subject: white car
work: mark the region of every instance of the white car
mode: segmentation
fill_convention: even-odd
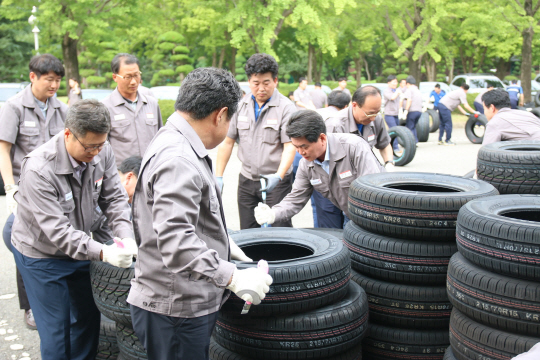
[[[178,97],[180,86],[157,86],[155,87],[151,87],[150,89],[151,91],[154,95],[156,99],[161,100],[172,100],[176,101]]]
[[[0,83],[0,107],[10,98],[18,93],[24,89],[26,85],[22,83]]]
[[[493,75],[485,74],[464,74],[454,77],[450,85],[450,89],[454,90],[458,89],[462,84],[468,84],[470,88],[468,93],[478,93],[482,91],[482,89],[488,88],[489,84],[495,88],[500,88],[505,89],[506,87],[504,83],[497,77]]]

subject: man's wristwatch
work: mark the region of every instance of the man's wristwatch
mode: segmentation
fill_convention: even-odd
[[[14,184],[8,184],[10,185],[6,185],[5,184],[4,189],[6,192],[10,191],[15,188],[19,187],[18,186]]]

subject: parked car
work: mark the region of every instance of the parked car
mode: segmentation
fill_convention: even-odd
[[[113,92],[113,90],[109,89],[81,89],[82,100],[83,99],[95,99],[99,101],[101,101],[107,97],[107,96]]]
[[[322,85],[322,89],[327,95],[331,93],[332,89],[326,85]],[[306,91],[311,92],[316,87],[313,85],[307,85]]]
[[[178,97],[180,86],[158,86],[154,87],[151,87],[150,89],[156,98],[156,99],[161,100],[172,100],[176,101]]]
[[[24,89],[26,85],[23,83],[0,83],[0,107],[2,107],[5,102],[10,98],[18,93]]]
[[[468,84],[470,88],[469,91],[471,93],[477,93],[491,85],[496,88],[500,88],[505,89],[506,87],[504,83],[497,77],[493,75],[485,74],[465,74],[454,77],[449,87],[453,90],[457,89],[463,84]]]

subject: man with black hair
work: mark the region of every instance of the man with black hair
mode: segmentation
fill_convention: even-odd
[[[24,90],[7,100],[0,110],[0,171],[4,184],[6,195],[6,203],[9,216],[4,227],[4,236],[11,238],[11,229],[16,213],[17,203],[14,199],[14,195],[17,191],[23,158],[41,145],[47,142],[55,135],[63,130],[68,107],[54,96],[59,88],[65,72],[61,61],[52,55],[48,54],[34,56],[29,63],[29,76],[31,83]],[[35,321],[20,273],[17,270],[17,280],[20,308],[25,310],[24,319],[27,327],[36,330]]]
[[[417,86],[416,85],[416,80],[413,76],[409,75],[406,79],[407,85],[407,89],[403,95],[403,98],[407,100],[405,105],[404,116],[406,119],[406,127],[409,128],[414,135],[417,143],[418,143],[417,131],[416,130],[416,125],[422,113],[422,95]]]
[[[446,93],[445,91],[441,89],[440,84],[437,83],[434,87],[434,88],[430,94],[430,100],[432,101],[435,108],[436,109],[442,97],[443,97],[447,94]]]
[[[326,134],[326,126],[321,116],[315,111],[308,110],[294,113],[287,124],[287,133],[296,149],[302,156],[292,191],[278,204],[271,208],[266,204],[259,203],[254,212],[258,224],[272,224],[276,221],[281,221],[292,218],[305,206],[314,190],[319,192],[342,211],[342,218],[341,227],[345,225],[348,220],[348,196],[350,184],[357,178],[367,174],[383,172],[384,169],[377,160],[370,147],[363,138],[350,134]]]
[[[315,110],[316,109],[312,101],[310,94],[306,89],[308,84],[307,79],[302,76],[299,80],[299,84],[298,88],[294,92],[294,97],[296,105],[298,110],[309,109]]]
[[[477,112],[471,108],[467,101],[466,95],[469,89],[469,84],[462,84],[460,88],[452,91],[445,95],[439,102],[438,109],[440,117],[439,134],[439,145],[445,145],[456,146],[455,142],[451,142],[452,128],[452,118],[451,114],[457,107],[463,115],[470,115],[460,106],[462,105],[469,111],[473,113]],[[443,136],[446,131],[446,139],[443,143]]]
[[[315,109],[319,109],[324,108],[328,106],[328,97],[324,91],[322,89],[322,85],[320,82],[316,82],[315,85],[314,89],[310,93],[311,100],[315,107]]]
[[[388,87],[384,90],[383,94],[384,108],[384,117],[385,121],[389,128],[396,126],[399,126],[399,106],[400,100],[401,90],[397,89],[398,82],[395,75],[389,75],[387,79]],[[398,150],[398,140],[394,139],[393,146],[394,150]]]
[[[531,113],[526,111],[511,109],[511,99],[507,91],[501,89],[495,89],[485,93],[482,97],[484,112],[488,120],[482,144],[484,145],[500,141],[525,140],[540,140],[540,119]]]
[[[342,91],[350,96],[351,96],[351,93],[349,89],[347,89],[347,78],[345,77],[339,77],[338,80],[338,87],[332,90],[338,90]]]
[[[322,117],[325,122],[330,119],[336,116],[339,111],[345,109],[349,104],[351,100],[351,96],[344,92],[340,90],[333,90],[328,96],[328,107],[315,110],[322,116]]]
[[[221,195],[212,170],[212,162],[207,152],[222,142],[226,137],[231,119],[237,110],[243,92],[232,74],[222,69],[198,68],[189,73],[182,83],[174,112],[150,144],[143,158],[133,201],[133,218],[135,233],[139,248],[134,277],[128,298],[135,332],[152,360],[208,360],[210,338],[215,326],[218,311],[232,291],[245,301],[258,305],[269,290],[272,280],[269,275],[253,267],[241,271],[229,260],[252,261],[228,237]]]
[[[154,136],[163,125],[160,109],[157,101],[154,97],[148,96],[139,90],[141,79],[141,74],[137,57],[126,53],[120,53],[115,56],[111,62],[112,78],[117,84],[117,88],[102,101],[110,111],[112,126],[109,136],[109,140],[113,149],[118,167],[126,157],[134,155],[142,156]]]
[[[238,195],[238,205],[240,216],[240,229],[260,227],[253,216],[253,210],[262,199],[261,189],[267,191],[267,202],[271,205],[277,204],[291,191],[293,178],[292,165],[295,154],[295,149],[286,133],[286,124],[291,114],[296,111],[296,106],[276,89],[278,82],[278,64],[272,56],[260,53],[252,55],[246,63],[245,68],[251,92],[245,95],[240,102],[238,111],[232,118],[227,136],[218,149],[216,169],[216,175],[220,189],[223,190],[223,174],[231,155],[236,140],[239,139],[238,156],[243,165],[239,176]],[[279,222],[276,226],[292,227],[292,221]],[[266,188],[262,189],[260,179],[263,174],[267,180]]]

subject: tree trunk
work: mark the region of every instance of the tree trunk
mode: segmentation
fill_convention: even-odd
[[[409,75],[412,75],[416,80],[418,85],[421,81],[421,59],[415,60],[413,60],[412,55],[409,59]]]
[[[451,57],[450,61],[450,66],[447,65],[448,72],[447,74],[448,78],[447,82],[450,83],[451,83],[454,77],[454,76],[455,59]]]
[[[354,59],[356,75],[355,74],[357,88],[361,87],[362,69],[363,60],[364,60],[362,56],[358,56],[360,57],[354,58]]]
[[[66,72],[65,76],[68,80],[72,78],[75,79],[80,83],[79,68],[77,53],[78,39],[73,39],[69,37],[69,33],[65,33],[63,38],[62,45],[63,60]]]
[[[223,64],[225,55],[225,45],[221,50],[221,51],[218,64],[218,68],[223,68]]]
[[[314,53],[314,48],[312,44],[310,43],[308,46],[308,67],[307,78],[308,84],[312,83],[313,79],[313,73]]]
[[[364,62],[367,78],[368,81],[371,81],[371,75],[369,71],[369,65],[366,59],[367,58],[364,58]]]
[[[216,68],[214,67],[216,67],[217,57],[217,53],[215,49],[214,49],[212,57],[212,67]]]
[[[498,58],[498,59],[495,64],[496,64],[496,71],[495,75],[500,79],[503,80],[510,72],[510,61],[508,61],[503,58]]]
[[[237,49],[233,47],[231,47],[231,66],[230,64],[231,69],[230,70],[233,76],[236,76],[236,55]]]
[[[430,56],[426,56],[425,66],[426,68],[427,77],[427,81],[433,81],[433,82],[437,81],[436,79],[437,71],[436,67],[436,63],[432,57]]]
[[[523,41],[522,50],[521,77],[521,85],[523,89],[524,95],[524,102],[526,103],[531,102],[531,89],[532,57],[532,44],[534,33],[534,27],[529,27],[522,32]]]

